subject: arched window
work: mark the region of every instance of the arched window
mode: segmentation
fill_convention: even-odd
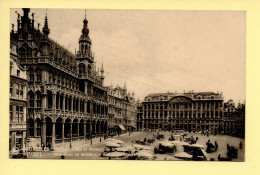
[[[22,47],[22,48],[19,49],[20,58],[21,57],[26,57],[26,49]]]
[[[40,68],[37,68],[35,72],[36,72],[36,82],[41,82],[42,72]]]
[[[82,43],[81,45],[81,50],[82,54],[84,50],[84,45]]]
[[[34,107],[34,94],[31,90],[29,93],[28,91],[29,103],[29,107],[32,108]]]
[[[31,48],[27,48],[26,53],[26,57],[32,57],[32,49]]]
[[[79,65],[79,74],[81,75],[85,74],[85,64],[81,63]]]
[[[91,73],[91,65],[89,63],[88,68],[88,74],[90,77]]]
[[[36,93],[36,102],[37,108],[41,108],[41,94],[38,90]]]
[[[27,70],[28,74],[28,78],[29,82],[34,82],[34,72],[32,68],[30,68]]]

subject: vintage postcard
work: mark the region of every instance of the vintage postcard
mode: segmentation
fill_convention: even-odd
[[[10,54],[9,155],[10,159],[54,159],[99,160],[210,161],[232,161],[241,162],[245,161],[245,139],[246,65],[246,11],[138,10],[108,10],[76,9],[10,8]]]

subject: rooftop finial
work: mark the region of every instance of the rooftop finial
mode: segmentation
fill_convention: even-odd
[[[85,20],[86,18],[86,9],[85,11]]]

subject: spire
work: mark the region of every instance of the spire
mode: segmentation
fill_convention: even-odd
[[[50,31],[48,27],[48,20],[47,15],[47,11],[46,9],[46,13],[44,27],[42,29],[43,32],[46,37],[49,35]]]
[[[83,25],[82,34],[87,34],[88,36],[89,32],[88,25],[87,26],[88,22],[88,21],[86,17],[86,9],[85,11],[85,17],[83,21]]]
[[[104,78],[104,70],[103,63],[102,61],[100,72],[102,77]]]

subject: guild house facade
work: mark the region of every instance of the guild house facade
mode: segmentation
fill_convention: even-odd
[[[125,83],[124,87],[120,87],[118,84],[115,88],[113,85],[107,87],[108,89],[108,99],[109,105],[108,109],[109,119],[109,129],[111,133],[121,133],[125,131],[131,131],[136,129],[136,104],[134,91],[133,93],[127,92],[127,88]]]
[[[24,76],[22,71],[26,69],[27,73],[26,77],[13,76],[11,73],[11,82],[18,81],[19,85],[12,84],[14,88],[18,88],[19,93],[16,99],[10,100],[10,127],[15,122],[21,124],[22,138],[24,138],[25,122],[27,123],[26,132],[27,130],[27,142],[37,141],[37,146],[47,146],[51,148],[57,143],[66,142],[82,139],[86,139],[107,134],[108,128],[108,107],[107,90],[104,86],[104,71],[103,64],[99,70],[94,63],[95,59],[91,49],[92,42],[89,36],[88,20],[83,18],[83,27],[78,41],[79,47],[77,52],[73,54],[53,40],[49,37],[51,30],[48,25],[48,18],[46,14],[42,31],[39,27],[39,24],[35,27],[34,13],[30,13],[30,8],[23,8],[23,15],[18,14],[16,30],[12,24],[11,37],[11,41],[16,42],[17,59],[20,65],[20,76]],[[21,117],[18,122],[14,115],[18,112]],[[10,134],[15,138],[12,133],[15,128],[10,128]],[[19,108],[15,107],[15,103],[19,103]],[[26,102],[28,102],[27,107],[27,115],[26,112]],[[11,52],[11,61],[13,56]],[[21,134],[19,133],[19,139]]]
[[[10,113],[9,124],[9,132],[10,130],[9,139],[9,149],[11,149],[17,147],[21,149],[25,149],[26,127],[27,105],[27,77],[26,70],[19,65],[19,61],[17,58],[17,44],[15,41],[11,40],[10,47],[10,105],[9,109]]]
[[[214,133],[220,133],[222,129],[222,118],[224,114],[223,98],[221,93],[207,92],[185,92],[183,93],[162,93],[150,94],[146,96],[142,104],[142,112],[142,116],[139,114],[137,124],[138,130],[145,129],[159,129],[164,130],[183,129],[189,131],[195,131],[208,130]]]
[[[238,103],[237,108],[235,105],[233,101],[231,99],[224,103],[224,111],[225,111],[223,119],[223,133],[226,134],[227,134],[240,137],[245,137],[245,103]]]

